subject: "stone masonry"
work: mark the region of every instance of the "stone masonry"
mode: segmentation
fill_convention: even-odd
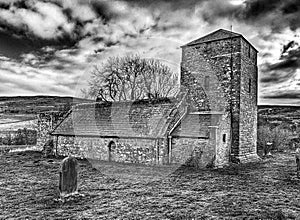
[[[181,77],[180,75],[181,92],[175,99],[159,100],[140,100],[135,102],[93,103],[75,106],[59,125],[51,133],[55,138],[57,153],[61,155],[95,159],[125,163],[140,163],[150,165],[179,164],[190,163],[199,168],[214,166],[221,167],[231,162],[241,163],[258,160],[256,149],[257,133],[257,51],[242,35],[221,29],[182,46]],[[54,121],[52,116],[43,115],[40,119],[40,144],[45,139],[49,138],[49,131],[55,127],[57,116]]]
[[[256,152],[257,126],[257,50],[241,35],[221,29],[213,33],[192,42],[182,47],[182,67],[181,84],[189,88],[190,92],[189,96],[192,104],[199,111],[199,95],[195,92],[199,86],[204,88],[205,93],[209,100],[208,105],[204,108],[212,110],[224,111],[225,118],[222,125],[225,126],[224,133],[226,136],[231,137],[228,144],[230,147],[231,161],[236,162],[244,162],[258,159]],[[209,78],[209,88],[205,84],[205,77]]]
[[[63,120],[65,113],[66,112],[53,111],[51,112],[43,112],[38,114],[38,125],[37,146],[38,150],[43,150],[43,146],[47,143],[47,141],[53,138],[50,134],[51,131]]]

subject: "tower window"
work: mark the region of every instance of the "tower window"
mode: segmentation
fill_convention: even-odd
[[[251,88],[252,84],[251,79],[249,79],[248,84],[248,92],[251,93]]]
[[[204,86],[205,90],[209,90],[209,76],[205,76],[204,82]]]
[[[248,55],[249,59],[251,55],[251,48],[249,44],[248,46]]]
[[[226,141],[226,134],[223,134],[223,143],[227,142]]]
[[[210,137],[210,132],[208,131],[206,131],[206,135],[209,139]]]

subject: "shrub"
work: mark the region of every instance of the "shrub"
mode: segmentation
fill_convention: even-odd
[[[267,145],[268,141],[270,144],[272,141],[272,133],[270,127],[266,126],[260,126],[258,129],[257,139],[258,151],[262,151],[264,155],[265,155],[270,152],[269,146]]]
[[[257,138],[258,144],[258,149],[259,151],[263,151],[264,155],[265,155],[272,151],[282,151],[288,147],[289,145],[290,137],[292,136],[292,132],[285,128],[279,125],[272,129],[270,127],[266,126],[260,126],[258,129],[258,140]],[[266,144],[271,142],[271,145]]]
[[[290,139],[293,135],[292,132],[287,129],[280,127],[282,126],[278,126],[273,129],[272,128],[273,140],[273,146],[275,147],[271,148],[274,150],[281,151],[286,150],[289,145]]]

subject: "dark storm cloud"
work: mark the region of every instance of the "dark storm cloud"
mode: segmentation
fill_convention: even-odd
[[[266,70],[274,71],[272,70],[295,70],[299,68],[300,68],[300,48],[297,43],[296,43],[292,41],[285,45],[283,46],[283,50],[280,59],[280,61],[271,65],[270,64]],[[295,48],[291,48],[296,45],[298,46]]]
[[[35,44],[30,40],[22,39],[12,35],[5,33],[1,33],[0,31],[0,54],[1,54],[8,57],[15,58],[19,57],[20,53],[25,53],[31,51],[34,47],[35,49]]]
[[[282,92],[278,94],[270,95],[265,95],[261,97],[266,98],[282,99],[299,99],[300,97],[300,93],[296,91],[285,91],[287,92]]]
[[[276,10],[279,6],[281,4],[282,0],[250,0],[246,1],[246,7],[240,12],[243,12],[239,14],[239,16],[244,18],[245,19],[255,19],[260,16],[266,15],[266,13],[272,12]]]
[[[162,11],[167,9],[170,10],[196,9],[200,9],[199,15],[206,21],[212,24],[219,23],[218,19],[222,18],[235,19],[239,21],[243,21],[249,24],[271,27],[274,32],[278,32],[287,27],[288,26],[292,31],[300,27],[300,18],[299,14],[300,4],[300,0],[247,0],[242,4],[232,4],[230,0],[180,0],[176,1],[172,0],[126,0],[126,2],[148,8],[154,8]]]
[[[294,77],[295,75],[295,71],[292,69],[284,70],[286,71],[280,70],[270,70],[268,66],[266,69],[262,69],[261,71],[261,75],[260,82],[265,83],[279,83],[284,82]]]
[[[287,1],[285,5],[282,8],[283,13],[288,14],[296,13],[298,11],[299,13],[300,7],[299,1]]]
[[[253,24],[259,25],[264,25],[271,26],[274,31],[279,31],[287,26],[294,30],[300,27],[300,15],[299,17],[300,1],[298,0],[247,0],[242,4],[237,5],[231,4],[230,0],[203,0],[197,1],[193,0],[189,1],[179,0],[180,1],[164,0],[156,0],[152,1],[148,0],[144,1],[132,0],[127,0],[127,2],[134,2],[137,4],[143,5],[146,7],[150,5],[154,7],[161,7],[162,4],[167,4],[171,5],[171,9],[178,10],[189,8],[200,7],[201,9],[201,16],[207,21],[211,23],[217,22],[216,19],[219,18],[227,18],[231,19],[233,18]]]
[[[292,47],[290,45],[288,49],[285,45],[286,50],[283,50],[284,54],[283,52],[280,59],[277,63],[269,64],[264,64],[261,69],[262,76],[261,78],[261,82],[266,83],[276,83],[286,81],[294,77],[296,73],[296,72],[300,67],[300,47],[297,47],[293,49],[289,49]]]
[[[235,15],[236,17],[252,23],[258,23],[272,27],[273,31],[276,32],[280,31],[287,26],[292,30],[294,30],[300,27],[300,18],[299,14],[300,0],[249,0],[245,2],[246,6],[240,9]]]
[[[118,17],[119,15],[118,13],[114,12],[109,4],[108,5],[106,1],[99,1],[93,0],[95,1],[90,1],[90,4],[95,12],[97,13],[97,15],[103,19],[104,19],[105,22],[107,22],[113,18]]]
[[[283,49],[282,54],[283,54],[288,51],[288,50],[298,44],[294,41],[290,41],[290,42],[283,46]]]
[[[7,9],[5,10],[9,9],[10,6],[11,5],[6,2],[0,2],[0,8],[3,9]]]
[[[188,9],[193,8],[198,5],[198,4],[207,0],[166,0],[126,0],[126,2],[138,5],[144,7],[152,7],[159,8],[163,5],[168,5],[174,10]]]

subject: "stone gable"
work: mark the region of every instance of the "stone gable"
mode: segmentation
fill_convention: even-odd
[[[212,41],[224,39],[228,38],[237,37],[241,36],[242,35],[233,32],[222,29],[217,30],[203,37],[197,39],[186,44],[186,46],[189,46],[201,43]]]

